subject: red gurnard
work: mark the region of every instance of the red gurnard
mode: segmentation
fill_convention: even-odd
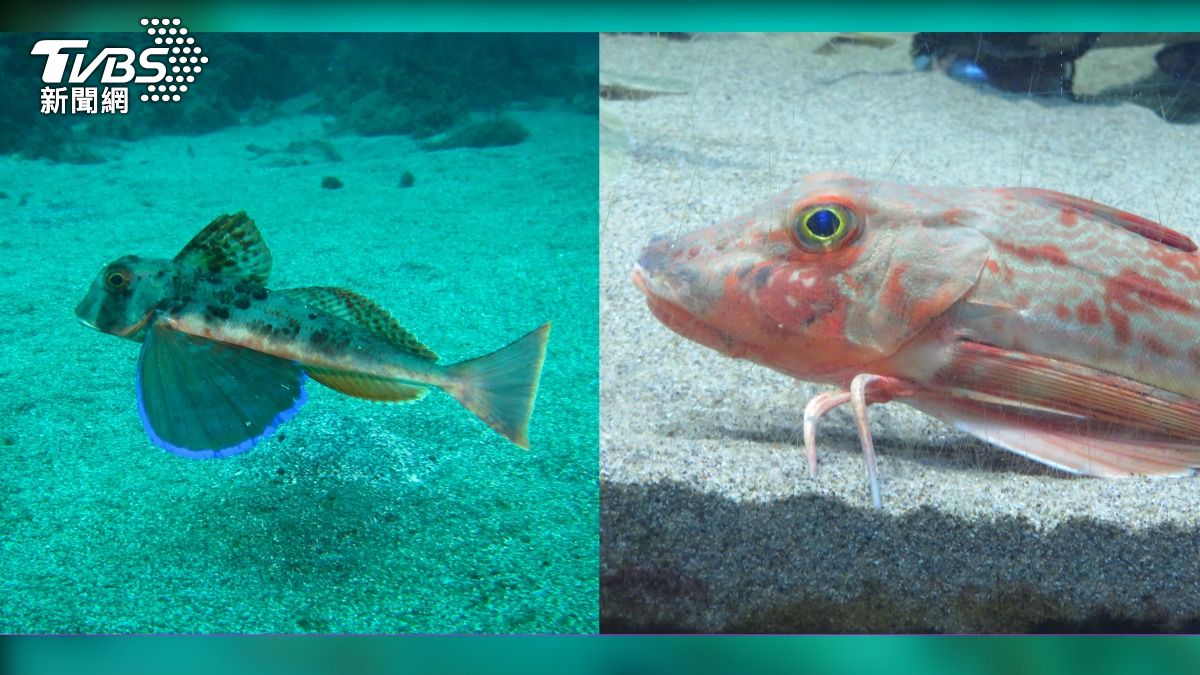
[[[549,322],[496,352],[455,364],[438,364],[438,357],[374,302],[347,289],[320,287],[269,290],[265,286],[273,260],[254,223],[243,213],[218,217],[187,244],[173,260],[125,256],[104,267],[75,311],[81,321],[92,328],[143,343],[138,364],[138,407],[145,430],[154,444],[185,457],[224,457],[248,450],[295,414],[306,400],[304,384],[306,376],[344,394],[375,401],[395,402],[420,400],[431,387],[444,390],[498,432],[520,447],[528,447],[528,425],[538,387],[550,326]]]
[[[851,403],[864,454],[874,506],[881,506],[867,405],[899,400],[993,444],[1066,471],[1092,476],[1183,475],[1200,465],[1200,256],[1190,238],[1144,218],[1084,199],[1041,189],[930,188],[862,180],[837,173],[811,176],[747,215],[679,237],[656,237],[643,252],[632,274],[656,318],[679,334],[733,357],[747,359],[804,380],[835,385],[839,390],[815,396],[804,410],[805,445],[811,472],[816,475],[815,429],[818,418],[840,405]]]

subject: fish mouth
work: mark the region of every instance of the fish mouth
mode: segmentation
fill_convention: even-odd
[[[635,264],[631,274],[633,283],[646,297],[647,305],[651,312],[661,323],[674,332],[686,338],[735,358],[742,358],[746,352],[746,347],[727,333],[709,324],[680,302],[677,297],[661,277],[649,273],[640,261]]]

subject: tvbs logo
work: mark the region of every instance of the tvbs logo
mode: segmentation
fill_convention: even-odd
[[[112,110],[111,102],[127,103],[128,87],[112,87],[108,85],[147,85],[140,97],[142,101],[179,102],[209,59],[178,18],[142,18],[141,23],[154,41],[154,45],[137,51],[128,47],[105,47],[89,61],[85,52],[89,46],[89,39],[50,39],[38,41],[32,48],[31,55],[46,57],[41,77],[46,86],[42,91],[43,113],[65,112],[68,87],[55,85],[71,85],[71,112],[97,112],[88,105],[87,98],[97,99],[97,87],[79,86],[94,83],[94,77],[99,74],[99,84],[103,85],[104,112],[127,112],[121,107]],[[76,97],[84,98],[84,105],[76,107]]]

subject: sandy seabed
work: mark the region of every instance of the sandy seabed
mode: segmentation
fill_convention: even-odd
[[[9,262],[1,272],[0,453],[0,632],[591,632],[597,628],[597,458],[596,117],[546,109],[510,112],[532,135],[520,146],[426,152],[408,137],[327,136],[320,117],[304,115],[192,137],[157,137],[133,143],[97,142],[90,149],[109,161],[81,166],[0,157],[0,248]],[[169,258],[215,216],[243,210],[255,220],[275,258],[270,287],[345,286],[373,298],[448,363],[489,353],[549,320],[554,322],[531,430],[531,451],[518,449],[440,392],[412,405],[384,405],[355,400],[309,382],[309,402],[296,418],[252,451],[226,460],[186,460],[151,446],[139,422],[135,392],[137,345],[79,325],[72,312],[101,266],[124,254]],[[326,175],[340,179],[341,189],[321,188]],[[414,174],[412,187],[399,185],[404,171]]]
[[[629,141],[606,139],[606,148],[618,148],[601,184],[601,613],[602,630],[973,632],[1063,630],[1195,630],[1200,620],[1200,479],[1105,480],[1073,478],[976,441],[898,403],[871,408],[885,509],[871,510],[858,438],[847,410],[827,416],[819,430],[820,476],[810,479],[802,450],[801,419],[806,400],[823,389],[746,362],[731,360],[676,335],[656,322],[628,278],[631,266],[653,234],[679,234],[745,213],[808,173],[827,170],[918,185],[1033,186],[1075,194],[1146,216],[1200,238],[1200,189],[1197,127],[1168,124],[1145,106],[1089,100],[1079,103],[1002,94],[912,69],[906,35],[887,48],[845,44],[827,55],[815,52],[829,35],[757,35],[676,41],[644,36],[601,36],[601,72],[669,94],[606,103],[605,116]],[[1103,91],[1109,78],[1134,80],[1153,70],[1152,50],[1099,50],[1080,60],[1075,89]]]

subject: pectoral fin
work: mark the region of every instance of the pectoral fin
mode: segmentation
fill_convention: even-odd
[[[139,361],[138,406],[145,430],[156,445],[181,456],[199,458],[224,457],[249,450],[295,414],[307,399],[303,386],[304,374],[293,362],[239,347],[219,343],[172,330],[156,324],[147,330]]]
[[[910,401],[914,406],[983,439],[1049,465],[1086,475],[1109,476],[1183,474],[1200,465],[1200,402],[1175,393],[1086,366],[962,340],[954,346],[951,364],[937,374],[934,386],[921,390]]]

